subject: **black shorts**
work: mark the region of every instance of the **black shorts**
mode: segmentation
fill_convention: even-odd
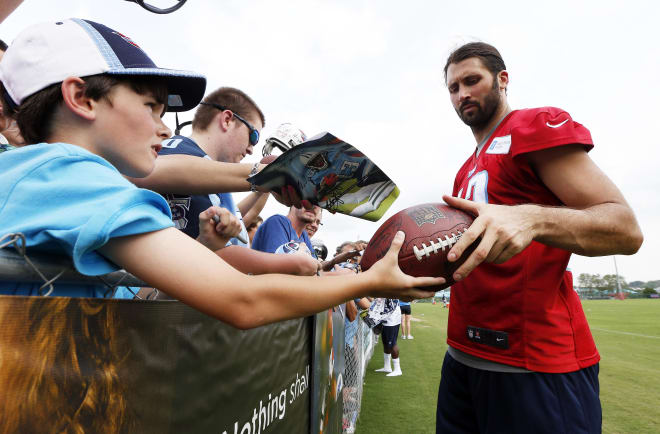
[[[436,433],[463,433],[490,432],[554,434],[558,433],[601,434],[602,412],[599,397],[598,364],[574,372],[553,374],[535,372],[527,373],[507,373],[487,371],[469,367],[455,360],[447,352],[442,368],[442,373],[438,396],[436,419]]]
[[[402,316],[403,315],[411,315],[411,305],[401,305],[400,307]]]
[[[391,348],[397,344],[398,332],[399,332],[400,324],[395,326],[383,326],[382,335],[383,345],[386,347]]]

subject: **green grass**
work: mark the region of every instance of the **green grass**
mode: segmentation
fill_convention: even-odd
[[[608,434],[631,433],[640,434],[660,432],[660,300],[649,299],[601,300],[583,301],[583,305],[601,356],[600,371],[601,402],[603,407],[603,432]],[[411,341],[398,339],[403,376],[389,377],[373,371],[383,365],[382,343],[379,343],[367,368],[361,414],[358,420],[356,434],[418,434],[435,432],[435,412],[441,365],[446,349],[446,327],[448,310],[439,305],[415,303],[413,309],[412,333],[416,339]]]

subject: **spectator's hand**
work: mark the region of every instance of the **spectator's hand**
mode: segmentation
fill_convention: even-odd
[[[241,231],[240,220],[227,209],[214,206],[210,207],[199,215],[199,234],[197,241],[214,251],[218,250],[224,247],[232,237],[237,236]],[[214,221],[214,216],[218,216],[218,221]]]
[[[265,166],[260,168],[260,170],[263,170],[264,167],[269,164],[273,162],[277,157],[276,155],[266,155],[268,156],[264,156],[260,161],[260,165],[261,164]]]
[[[359,256],[359,251],[355,250],[354,251],[346,252],[338,254],[333,258],[322,263],[322,267],[323,271],[330,271],[335,265],[346,261],[351,258]]]
[[[395,235],[389,250],[385,256],[374,264],[369,270],[362,274],[369,275],[374,281],[374,289],[372,293],[375,297],[394,298],[402,299],[406,301],[421,298],[428,298],[433,296],[435,292],[434,285],[436,287],[445,283],[445,279],[440,277],[414,277],[404,274],[398,266],[398,254],[406,235],[400,231]]]
[[[457,281],[464,279],[482,262],[503,263],[526,248],[534,240],[534,221],[532,217],[523,206],[509,206],[480,203],[444,195],[443,200],[449,205],[477,216],[470,227],[448,253],[448,260],[452,262],[460,258],[467,248],[480,237],[482,237],[475,249],[455,272],[453,278]]]
[[[297,208],[303,207],[308,210],[313,209],[313,204],[307,200],[301,200],[299,194],[293,186],[289,185],[286,185],[280,189],[280,193],[270,192],[277,201],[288,207],[293,206]],[[262,158],[260,163],[264,166],[260,167],[260,171],[269,164],[273,162],[278,157],[275,155],[269,155]]]
[[[313,256],[305,242],[299,242],[299,247],[297,252],[295,253],[298,254],[305,254],[311,257],[313,257]]]

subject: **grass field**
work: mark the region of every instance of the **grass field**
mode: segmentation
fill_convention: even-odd
[[[632,434],[660,433],[660,299],[637,299],[632,300],[600,300],[584,301],[583,305],[601,356],[600,371],[601,402],[603,409],[603,433]],[[439,304],[418,303],[413,305],[412,333],[415,340],[399,340],[401,364],[404,375],[399,377],[389,377],[373,371],[383,365],[382,344],[378,344],[366,373],[362,408],[356,432],[360,434],[417,434],[435,432],[435,409],[442,360],[446,351],[446,328],[448,311]]]

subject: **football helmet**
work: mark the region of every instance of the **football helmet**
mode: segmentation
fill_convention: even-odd
[[[272,135],[266,139],[262,149],[263,156],[271,155],[274,150],[277,149],[283,153],[287,150],[304,142],[307,138],[304,132],[290,123],[285,123],[280,125]]]

